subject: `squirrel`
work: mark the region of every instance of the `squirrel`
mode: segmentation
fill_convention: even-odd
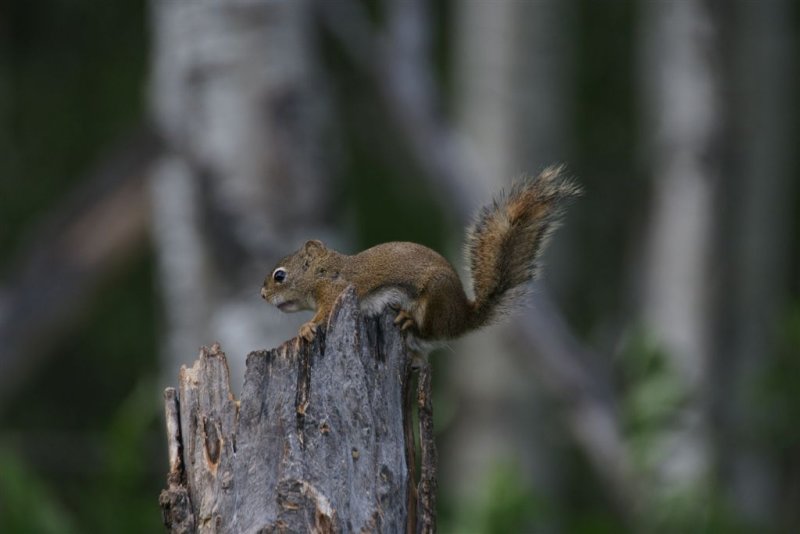
[[[297,251],[281,259],[264,281],[260,296],[284,312],[315,310],[313,318],[301,326],[298,334],[309,342],[313,340],[318,326],[326,320],[338,295],[349,285],[354,285],[362,311],[369,315],[379,314],[388,306],[398,311],[394,323],[420,341],[429,342],[456,338],[490,323],[524,294],[529,281],[536,277],[543,248],[562,215],[565,201],[581,193],[580,187],[563,176],[564,166],[549,166],[535,178],[524,177],[512,186],[511,190],[481,209],[467,232],[465,255],[470,269],[475,298],[469,299],[453,266],[440,254],[425,246],[409,242],[391,242],[378,245],[354,255],[345,255],[327,247],[319,240],[309,240]]]

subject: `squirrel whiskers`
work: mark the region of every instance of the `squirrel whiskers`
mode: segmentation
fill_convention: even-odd
[[[316,310],[314,317],[300,328],[300,336],[310,341],[321,323],[326,320],[338,295],[349,285],[354,285],[363,311],[370,314],[379,313],[388,306],[398,310],[395,323],[419,340],[430,341],[454,338],[485,325],[510,306],[536,275],[541,254],[548,238],[557,225],[566,200],[579,194],[580,188],[562,176],[563,166],[546,168],[537,178],[524,178],[516,183],[509,192],[482,209],[468,231],[466,246],[466,254],[472,277],[475,299],[468,300],[460,279],[448,261],[430,248],[407,242],[393,242],[381,244],[354,255],[341,254],[316,240],[308,241],[297,251],[282,259],[265,280],[261,292],[263,298],[283,311]]]

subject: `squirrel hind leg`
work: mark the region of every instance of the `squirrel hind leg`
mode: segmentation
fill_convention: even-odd
[[[451,277],[437,277],[428,283],[417,302],[412,313],[417,321],[417,329],[419,337],[425,340],[439,340],[452,339],[460,336],[473,328],[472,306],[466,296],[460,281],[457,276]]]

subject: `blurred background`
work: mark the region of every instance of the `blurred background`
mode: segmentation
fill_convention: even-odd
[[[515,318],[433,354],[437,435],[441,461],[439,516],[441,532],[796,532],[800,527],[800,194],[798,158],[798,68],[800,10],[793,0],[670,1],[272,0],[11,1],[0,10],[0,532],[162,532],[157,498],[167,471],[161,394],[202,346],[218,340],[230,358],[235,389],[240,387],[246,353],[290,338],[307,315],[283,316],[259,299],[260,284],[275,260],[313,237],[349,253],[386,240],[414,240],[441,251],[461,268],[462,231],[474,211],[514,177],[562,161],[585,189],[548,249],[544,273],[529,304]]]

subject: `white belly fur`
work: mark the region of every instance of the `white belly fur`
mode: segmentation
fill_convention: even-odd
[[[384,311],[387,307],[391,306],[411,312],[412,299],[405,292],[397,288],[386,288],[374,292],[361,301],[360,307],[364,315],[371,316],[377,315]],[[445,345],[444,341],[424,341],[417,338],[408,330],[405,337],[409,347],[414,353],[414,358],[427,358],[427,354],[433,350]]]
[[[395,287],[391,287],[375,291],[363,299],[360,304],[360,308],[365,315],[370,316],[378,315],[388,307],[390,306],[408,310],[411,303],[409,296],[403,291]]]

